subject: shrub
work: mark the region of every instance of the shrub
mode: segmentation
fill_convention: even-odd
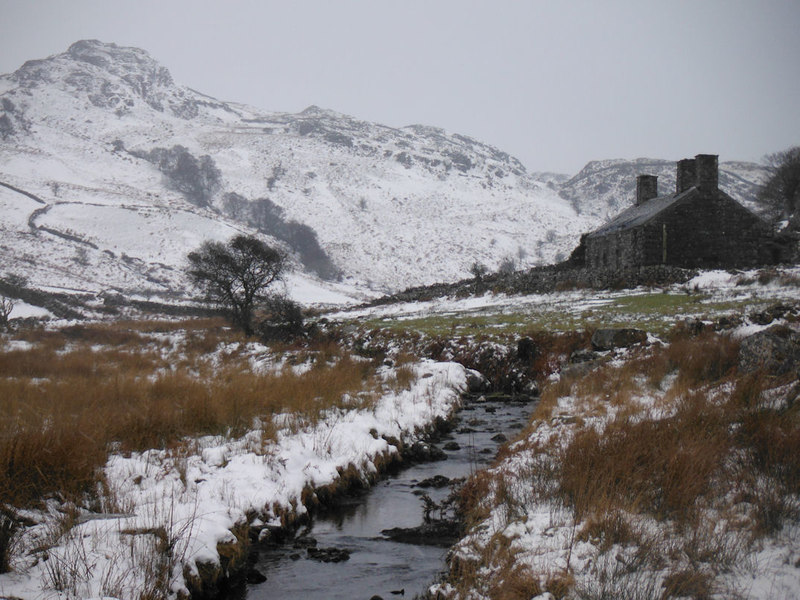
[[[263,305],[264,314],[258,327],[260,337],[266,341],[280,341],[287,342],[304,334],[303,313],[301,306],[296,302],[282,295],[271,295],[265,301]]]

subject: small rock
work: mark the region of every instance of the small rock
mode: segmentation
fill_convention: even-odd
[[[301,560],[300,559],[301,557],[299,553],[293,553],[289,555],[289,558],[293,561]]]
[[[317,547],[317,540],[310,536],[303,536],[305,537],[300,537],[294,540],[293,547],[296,548],[300,548]]]
[[[460,445],[456,442],[454,440],[443,445],[443,449],[445,450],[454,451],[460,450]]]
[[[279,544],[286,540],[287,535],[287,531],[278,526],[266,525],[258,532],[258,542],[262,544]]]
[[[312,559],[327,563],[333,562],[335,563],[349,560],[350,556],[350,551],[346,549],[331,548],[321,548],[311,547],[307,549],[308,556]]]
[[[569,364],[579,364],[593,361],[598,359],[599,355],[595,352],[587,349],[581,349],[573,351],[570,355],[569,360]]]
[[[436,475],[418,483],[416,487],[427,488],[441,488],[446,486],[450,484],[451,480],[445,476],[441,475]]]
[[[248,570],[246,576],[246,580],[248,584],[259,584],[265,582],[268,578],[262,573],[254,568]]]
[[[381,534],[396,542],[419,545],[436,546],[446,548],[451,546],[461,537],[462,531],[461,524],[455,520],[437,520],[415,527],[405,528],[395,528],[382,530]]]
[[[521,390],[521,394],[526,395],[532,397],[538,397],[540,394],[538,383],[534,380],[530,380],[523,385]]]
[[[446,454],[441,448],[429,443],[419,441],[404,450],[404,457],[411,462],[429,462],[443,460],[447,458]]]
[[[740,316],[734,316],[722,316],[717,319],[715,326],[715,330],[721,330],[730,329],[738,326],[742,324],[743,320]]]
[[[484,409],[486,413],[493,414],[497,411],[496,407],[492,406],[485,406]]]
[[[466,375],[468,393],[478,394],[486,391],[489,387],[489,383],[486,377],[485,377],[479,372],[468,368]]]
[[[767,325],[773,322],[775,318],[772,314],[767,311],[762,311],[760,312],[751,312],[748,316],[749,320],[753,323],[760,325]]]
[[[500,443],[507,442],[507,438],[504,434],[500,433],[499,433],[489,438],[493,441]]]

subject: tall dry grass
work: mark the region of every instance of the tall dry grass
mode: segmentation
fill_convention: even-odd
[[[311,369],[299,375],[290,366],[277,372],[257,373],[252,370],[246,356],[235,351],[219,354],[216,361],[208,361],[208,354],[224,343],[233,345],[242,339],[215,324],[191,325],[176,348],[168,349],[162,340],[148,335],[160,329],[151,323],[136,331],[135,324],[72,327],[65,330],[25,332],[22,337],[34,345],[31,349],[0,352],[0,502],[25,507],[53,494],[75,499],[94,491],[110,450],[125,452],[178,445],[186,437],[214,434],[236,436],[262,422],[268,432],[273,414],[293,413],[301,423],[315,423],[327,409],[371,402],[370,390],[375,389],[372,366],[331,348],[321,348]]]

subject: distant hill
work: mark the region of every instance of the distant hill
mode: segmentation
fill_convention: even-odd
[[[577,212],[586,217],[603,222],[631,205],[634,200],[637,174],[658,175],[658,195],[674,193],[676,183],[676,162],[658,159],[639,158],[634,160],[619,159],[591,161],[576,175],[559,184],[557,188],[561,197],[570,202]],[[750,162],[722,161],[719,166],[719,184],[721,189],[750,209],[756,209],[755,200],[759,187],[767,176],[767,171],[763,166]],[[721,154],[724,149],[718,149]]]

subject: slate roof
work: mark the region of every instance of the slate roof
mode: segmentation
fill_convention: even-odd
[[[588,234],[587,238],[594,238],[617,232],[631,229],[644,224],[666,209],[689,197],[697,192],[697,188],[693,187],[679,194],[660,196],[646,201],[640,205],[630,207],[599,228]]]

